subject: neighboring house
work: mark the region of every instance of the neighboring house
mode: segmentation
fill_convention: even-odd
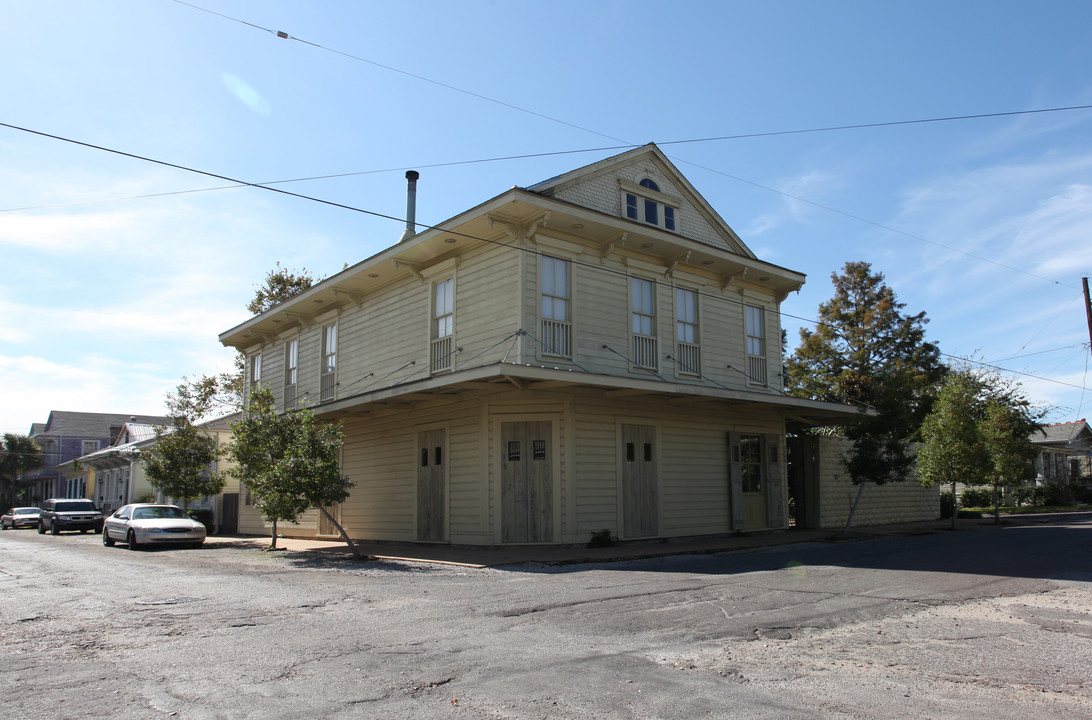
[[[138,460],[138,444],[155,438],[155,426],[148,423],[126,422],[112,443],[105,448],[86,454],[58,469],[62,475],[79,481],[87,489],[86,494],[107,515],[128,502],[145,501],[152,498],[153,492],[143,473],[142,467]]]
[[[401,242],[222,334],[220,341],[245,353],[248,391],[260,383],[270,387],[284,411],[306,404],[321,418],[344,421],[343,469],[356,483],[348,501],[330,509],[355,539],[465,544],[582,543],[604,529],[624,540],[691,536],[788,527],[785,452],[786,421],[830,425],[856,414],[845,406],[788,397],[782,393],[780,302],[804,283],[804,275],[758,259],[657,147],[650,144],[523,189],[516,187],[417,235],[409,225]],[[313,509],[299,526],[279,525],[286,534],[333,536],[337,530]],[[240,517],[258,517],[245,498]],[[409,173],[411,220],[416,173]]]
[[[43,464],[39,470],[23,473],[19,484],[27,487],[26,493],[31,504],[39,504],[50,497],[88,498],[91,487],[86,473],[70,472],[71,461],[112,444],[120,434],[126,422],[138,422],[152,424],[170,422],[166,417],[121,414],[51,411],[46,423],[33,423],[29,434],[43,450]]]
[[[155,490],[147,478],[141,457],[156,443],[155,426],[141,423],[126,422],[112,446],[78,458],[71,466],[70,472],[87,474],[87,487],[91,488],[88,495],[107,515],[122,506],[134,502],[159,502],[182,503]],[[218,496],[200,498],[189,503],[189,509],[206,509],[213,512],[215,527],[209,529],[227,533],[236,533],[238,518],[238,481],[230,479],[223,492]],[[241,416],[237,413],[200,424],[208,432],[216,437],[218,447],[223,447],[231,438],[230,423]],[[209,472],[220,470],[221,461],[215,461]]]
[[[1074,483],[1082,481],[1087,482],[1092,473],[1089,468],[1089,458],[1092,453],[1092,433],[1087,422],[1083,419],[1076,422],[1046,425],[1039,431],[1033,433],[1030,439],[1039,452],[1033,460],[1037,486],[1048,483]]]

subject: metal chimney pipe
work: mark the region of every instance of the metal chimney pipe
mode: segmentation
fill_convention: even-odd
[[[416,208],[416,188],[419,172],[411,170],[406,172],[407,190],[406,228],[399,241],[400,243],[408,240],[415,236],[416,232],[416,224],[415,220]]]

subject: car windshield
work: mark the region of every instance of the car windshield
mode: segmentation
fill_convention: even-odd
[[[85,511],[90,512],[96,510],[91,502],[57,502],[54,509],[59,512],[64,512]]]
[[[36,514],[40,513],[39,508],[33,507],[27,507],[23,508],[15,508],[13,511],[14,514]]]
[[[158,519],[183,519],[188,517],[182,509],[170,506],[157,506],[151,507],[135,508],[133,512],[133,520]]]

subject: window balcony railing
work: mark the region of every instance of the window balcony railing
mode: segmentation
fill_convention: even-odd
[[[657,339],[655,337],[643,335],[633,335],[633,348],[632,357],[634,365],[641,368],[650,369],[656,369],[658,365]]]
[[[767,385],[767,373],[766,358],[759,356],[748,356],[748,376],[749,382],[763,385]]]
[[[700,353],[700,347],[694,344],[679,342],[677,346],[678,365],[679,371],[684,374],[695,375],[700,375],[701,362]]]
[[[453,369],[452,336],[448,336],[431,340],[430,355],[430,372],[433,374],[448,372]]]
[[[567,358],[571,358],[571,322],[543,319],[542,324],[542,354]]]
[[[335,396],[336,385],[335,378],[336,372],[327,372],[320,375],[320,401],[326,401],[333,400]]]

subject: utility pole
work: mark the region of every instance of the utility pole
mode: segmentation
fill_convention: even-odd
[[[1089,281],[1087,277],[1082,278],[1086,313],[1088,325],[1090,344],[1090,353],[1092,353],[1092,299],[1090,299],[1089,285]]]

